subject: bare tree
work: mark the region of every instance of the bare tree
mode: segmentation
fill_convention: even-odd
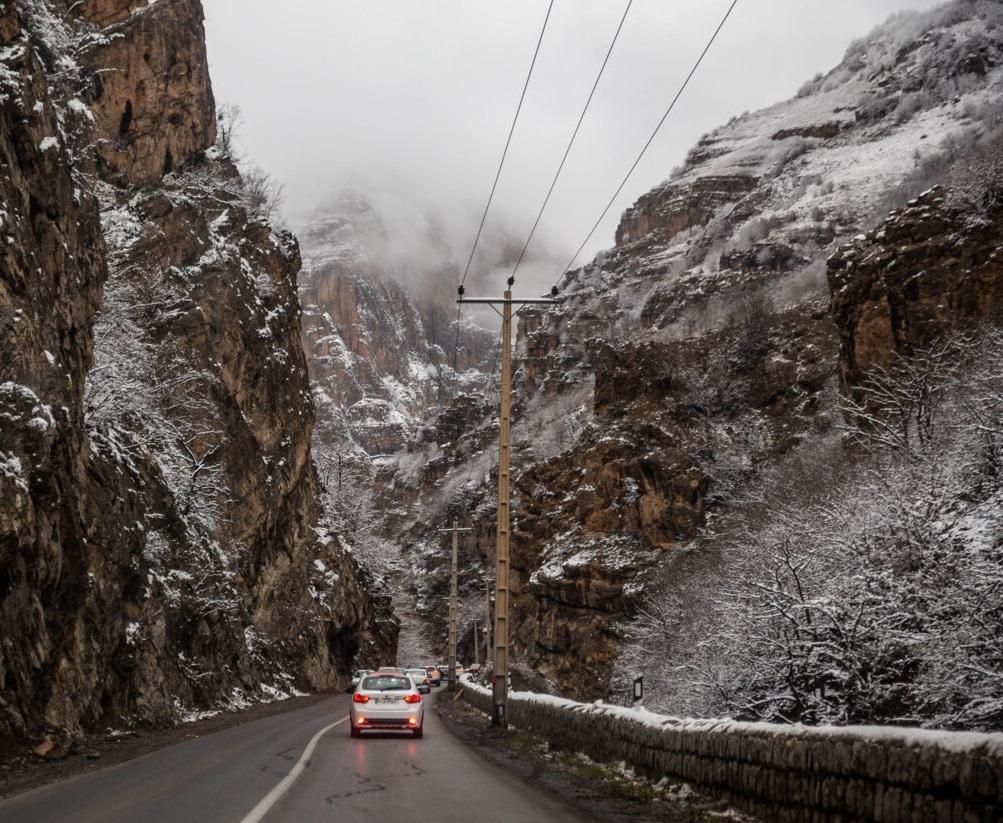
[[[217,136],[218,144],[225,157],[238,164],[244,159],[244,153],[239,144],[239,137],[244,124],[242,113],[239,105],[232,103],[224,103],[217,108]]]
[[[976,729],[1003,728],[1003,646],[1003,526],[997,513],[1003,503],[1003,333],[990,330],[929,348],[873,376],[864,395],[850,407],[849,434],[859,447],[843,453],[843,465],[815,464],[816,484],[804,483],[785,469],[743,500],[715,540],[722,555],[745,557],[717,581],[709,615],[695,627],[684,609],[675,629],[665,620],[653,622],[646,606],[629,628],[651,649],[665,652],[651,663],[666,684],[658,694],[661,709],[754,719],[819,723],[889,722]]]

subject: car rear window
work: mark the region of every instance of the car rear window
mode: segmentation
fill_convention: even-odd
[[[364,678],[361,685],[362,690],[373,691],[411,690],[412,685],[409,679],[404,677],[384,675]]]

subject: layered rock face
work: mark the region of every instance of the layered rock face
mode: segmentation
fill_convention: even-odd
[[[947,256],[918,283],[881,270],[882,240],[847,254],[845,276],[838,265],[829,278],[850,282],[845,305],[833,298],[837,327],[830,312],[825,260],[846,242],[925,189],[942,171],[941,160],[976,142],[995,120],[1003,71],[994,4],[963,2],[888,24],[852,45],[840,66],[806,85],[796,98],[736,119],[700,140],[682,168],[626,211],[614,247],[563,280],[564,305],[546,312],[524,312],[520,321],[513,461],[517,492],[513,552],[513,655],[550,678],[561,692],[581,698],[606,697],[615,684],[624,628],[656,579],[667,581],[659,597],[680,599],[692,615],[723,593],[706,589],[713,565],[719,586],[729,559],[703,548],[737,496],[753,497],[761,477],[796,447],[807,448],[837,423],[841,341],[846,375],[875,347],[921,340],[943,296],[978,317],[996,302],[989,246],[976,238],[992,226],[945,232],[940,213],[915,222],[895,242],[920,258],[929,244],[976,243],[979,253],[958,252],[965,276],[949,281]],[[460,421],[460,431],[412,442],[407,463],[423,469],[397,473],[397,487],[414,489],[426,512],[435,500],[438,517],[472,519],[477,537],[465,542],[460,586],[472,614],[483,601],[481,575],[493,565],[494,403],[459,398],[442,418]],[[448,556],[444,542],[419,524],[404,539],[427,567],[441,569]],[[445,590],[442,574],[418,583],[423,602],[440,603]],[[441,643],[441,611],[428,609],[430,637]],[[480,420],[463,411],[484,407]]]
[[[376,209],[360,195],[344,194],[319,210],[301,232],[306,252],[306,275],[299,295],[304,307],[304,346],[315,386],[315,398],[319,412],[318,441],[327,450],[361,450],[368,458],[400,452],[432,409],[444,402],[456,383],[477,379],[475,373],[492,351],[492,336],[475,326],[463,324],[453,364],[455,336],[451,289],[458,275],[446,249],[429,228],[427,260],[406,265],[388,253],[390,238]]]
[[[27,0],[0,10],[4,185],[0,336],[0,734],[19,736],[133,722],[169,723],[196,713],[343,683],[357,654],[369,661],[393,659],[397,629],[388,604],[324,522],[310,449],[313,417],[296,290],[300,256],[294,237],[273,231],[233,165],[214,145],[215,121],[197,2],[89,2],[60,9]]]
[[[840,365],[844,385],[849,388],[861,382],[870,370],[889,367],[894,359],[927,347],[950,332],[975,326],[979,321],[1000,317],[1003,312],[1003,227],[998,209],[976,220],[969,209],[947,202],[944,189],[934,188],[893,213],[879,227],[832,256],[828,268],[833,314],[841,335]]]
[[[699,177],[688,184],[677,185],[667,192],[657,190],[641,197],[622,217],[616,231],[616,242],[618,246],[639,241],[650,243],[670,240],[681,232],[705,225],[722,206],[736,202],[756,187],[757,179],[753,175],[739,175]]]
[[[425,660],[433,647],[417,638],[414,610],[424,608],[416,599],[415,580],[431,571],[421,560],[401,554],[395,542],[400,530],[409,528],[420,505],[420,487],[393,482],[401,459],[410,464],[408,449],[413,440],[436,437],[443,427],[428,427],[429,416],[457,392],[468,392],[483,387],[496,342],[493,334],[464,321],[457,336],[454,289],[458,274],[450,253],[434,222],[426,220],[423,231],[406,253],[394,248],[393,238],[376,208],[364,197],[348,191],[320,208],[301,230],[305,262],[300,295],[303,308],[303,340],[318,418],[313,440],[328,508],[355,553],[395,590],[395,607],[402,620],[401,661]],[[425,471],[418,458],[412,463],[416,472]]]
[[[30,718],[36,720],[48,702],[62,703],[67,697],[52,682],[67,668],[57,650],[73,642],[77,613],[82,619],[89,588],[87,573],[91,553],[102,550],[101,530],[86,527],[87,516],[100,516],[103,500],[88,496],[92,481],[83,410],[84,383],[93,355],[92,327],[106,274],[103,241],[95,196],[77,189],[61,128],[61,113],[49,94],[47,76],[19,8],[8,2],[0,12],[3,55],[0,111],[2,158],[2,279],[0,285],[0,619],[2,623],[0,733],[23,733]],[[108,521],[124,519],[110,511]]]
[[[96,132],[101,136],[97,151],[102,177],[119,185],[151,185],[164,175],[184,165],[214,144],[216,135],[216,109],[208,71],[200,0],[160,0],[154,3],[120,0],[93,0],[83,4],[82,16],[100,27],[107,42],[84,59],[91,84],[88,102],[95,119]]]

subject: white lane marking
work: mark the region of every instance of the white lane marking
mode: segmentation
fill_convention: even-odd
[[[349,720],[347,716],[321,729],[311,738],[297,762],[285,778],[281,781],[242,819],[241,823],[259,823],[277,802],[284,795],[297,779],[305,768],[320,738],[333,728]]]

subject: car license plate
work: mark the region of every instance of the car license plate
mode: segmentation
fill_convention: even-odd
[[[383,704],[389,704],[396,703],[398,699],[391,697],[384,697],[378,698],[375,702]]]

